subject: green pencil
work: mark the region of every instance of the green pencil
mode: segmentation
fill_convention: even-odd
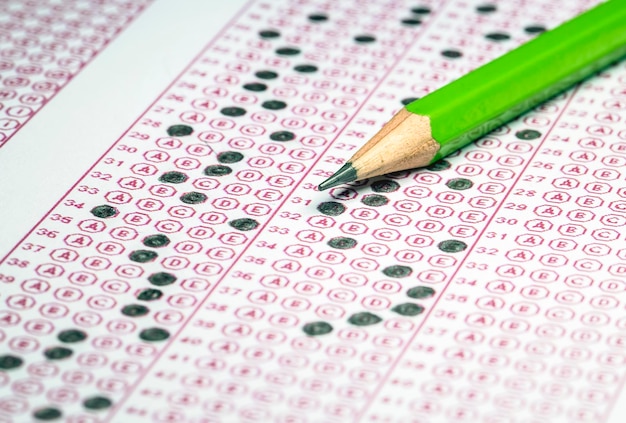
[[[420,99],[409,104],[399,112],[338,171],[319,185],[319,191],[345,183],[407,169],[425,166],[438,160],[495,129],[508,121],[626,55],[626,0],[610,0],[549,31]]]

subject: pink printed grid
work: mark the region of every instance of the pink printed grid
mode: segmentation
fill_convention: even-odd
[[[578,105],[593,104],[595,95],[619,96],[625,80],[622,66],[548,104],[451,158],[448,172],[401,172],[390,179],[401,184],[401,191],[386,194],[391,202],[378,209],[357,204],[369,194],[363,184],[329,193],[350,210],[338,217],[319,215],[314,206],[330,198],[311,189],[341,162],[367,133],[387,120],[405,96],[420,96],[501,52],[506,46],[485,41],[476,24],[512,32],[518,42],[526,36],[510,22],[523,19],[555,24],[577,10],[552,10],[542,2],[501,2],[501,15],[475,15],[473,2],[430,3],[433,12],[419,29],[399,33],[396,25],[411,6],[398,2],[380,11],[326,5],[333,20],[321,25],[306,23],[306,14],[325,10],[325,3],[291,2],[292,7],[258,1],[239,16],[59,203],[5,261],[6,275],[71,282],[56,289],[56,296],[87,309],[73,314],[74,324],[88,326],[94,345],[76,349],[80,375],[68,363],[44,364],[64,371],[64,377],[89,378],[118,405],[106,419],[144,421],[253,419],[282,421],[335,420],[377,421],[410,416],[419,420],[510,421],[512,413],[595,422],[607,415],[622,379],[615,367],[623,360],[622,339],[608,324],[623,328],[624,321],[603,317],[617,305],[619,262],[588,275],[588,266],[597,266],[596,251],[605,252],[621,213],[619,203],[606,210],[600,226],[589,213],[599,193],[621,201],[601,180],[613,177],[623,160],[622,142],[604,140],[624,112],[599,110],[591,117]],[[123,319],[118,309],[130,301],[149,273],[164,269],[181,274],[180,289],[168,291],[167,304],[150,304],[154,321]],[[402,299],[406,282],[381,277],[380,268],[397,261],[414,267],[411,283],[435,288],[435,299],[421,301],[427,311],[417,319],[394,316],[388,308]],[[284,74],[270,94],[292,105],[288,117],[254,108],[268,96],[238,89],[257,69],[270,68]],[[141,247],[140,239],[155,232],[167,233],[174,245],[158,263],[132,264],[127,253]],[[233,165],[232,179],[202,178],[200,170],[226,149],[244,153],[245,166]],[[138,329],[157,324],[173,332],[166,344],[136,342]],[[381,325],[362,328],[347,325],[346,316],[365,309],[385,317]],[[303,323],[322,319],[332,323],[336,331],[322,338],[305,337],[300,330]],[[107,201],[120,209],[116,222],[89,218],[84,210]],[[183,120],[197,128],[192,142],[163,135],[164,127]],[[194,176],[182,190],[157,182],[157,176],[174,169]],[[329,250],[324,241],[339,233],[359,240],[360,251]],[[187,189],[210,194],[205,207],[198,211],[175,200]],[[253,234],[238,232],[224,222],[243,216],[261,221]],[[354,46],[350,36],[370,29],[385,48]],[[450,238],[467,240],[465,252],[444,255],[434,244]],[[288,129],[299,134],[296,144],[266,142],[269,132]],[[244,118],[219,117],[218,109],[235,104],[255,112]],[[272,50],[289,44],[301,47],[304,59],[277,57]],[[472,179],[471,195],[444,187],[445,179]],[[318,65],[323,76],[303,76],[290,70],[302,61]],[[455,62],[439,57],[441,48],[462,48],[464,58]],[[589,257],[571,266],[565,253],[585,248]],[[258,30],[280,28],[281,40],[259,40]],[[542,133],[531,143],[514,135],[527,127]],[[560,209],[564,197],[580,191],[572,211]],[[5,313],[5,340],[20,338]],[[56,256],[42,257],[37,246],[56,250]],[[63,406],[80,416],[76,398]],[[573,345],[554,345],[566,333]],[[45,304],[45,291],[32,300]],[[49,315],[45,318],[69,321],[69,317]],[[514,236],[516,248],[503,249]],[[582,128],[590,136],[577,140]],[[552,179],[555,168],[565,176]]]
[[[152,0],[99,0],[23,1],[2,1],[0,11],[0,148],[12,137],[50,100],[150,4]]]

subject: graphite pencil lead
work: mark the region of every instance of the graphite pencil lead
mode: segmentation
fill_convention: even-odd
[[[355,181],[357,178],[357,173],[353,166],[351,162],[347,162],[334,174],[319,185],[318,188],[321,191],[340,185],[346,183]]]

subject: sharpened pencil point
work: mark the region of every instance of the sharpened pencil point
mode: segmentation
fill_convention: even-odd
[[[355,181],[357,178],[357,173],[356,171],[350,162],[347,162],[334,174],[329,178],[321,183],[318,187],[319,190],[322,191],[342,184]]]

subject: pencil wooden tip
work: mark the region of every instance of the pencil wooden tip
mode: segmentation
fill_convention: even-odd
[[[414,114],[403,108],[388,122],[362,147],[356,152],[342,168],[325,181],[320,184],[318,188],[320,191],[346,183],[373,177],[403,170],[421,167],[429,164],[442,146],[433,138],[430,123],[430,117]]]
[[[352,166],[351,162],[347,162],[334,174],[329,178],[322,182],[318,187],[319,190],[322,191],[342,184],[355,181],[357,178],[357,173],[353,166]]]

